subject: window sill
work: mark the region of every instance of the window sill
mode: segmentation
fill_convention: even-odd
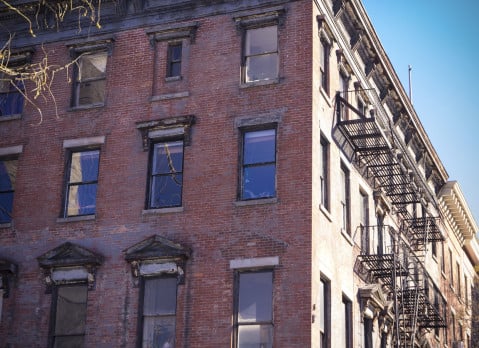
[[[153,209],[146,209],[142,211],[142,215],[144,216],[155,215],[167,214],[172,213],[177,213],[182,212],[184,211],[184,207],[182,206],[178,207],[163,208]]]
[[[260,86],[268,85],[279,84],[280,80],[279,78],[275,78],[275,79],[262,80],[247,82],[243,82],[240,84],[240,88],[246,88]]]
[[[160,101],[164,100],[177,99],[187,97],[189,97],[189,92],[187,91],[182,92],[175,93],[156,95],[151,97],[150,100],[150,102]]]
[[[57,218],[57,223],[80,222],[78,221],[91,221],[96,219],[96,215],[83,215],[79,216],[75,216],[62,218]]]
[[[319,208],[320,210],[329,221],[332,222],[332,218],[329,211],[327,209],[324,205],[320,204]]]
[[[9,222],[5,223],[0,223],[0,229],[5,229],[10,228],[14,225],[13,224],[12,222]]]
[[[97,104],[90,104],[75,106],[69,108],[68,111],[73,111],[71,112],[77,111],[93,109],[97,108],[101,108],[105,106],[105,103],[99,103]]]
[[[347,232],[342,229],[341,230],[341,234],[352,247],[354,244],[354,243],[351,236],[348,234],[347,233]]]
[[[272,198],[268,198],[256,199],[246,200],[236,201],[235,200],[234,205],[238,207],[243,206],[257,205],[270,204],[274,204],[278,202],[277,196]]]
[[[443,278],[444,279],[448,278],[447,277],[445,272],[441,270],[441,274]]]
[[[432,254],[432,259],[438,264],[439,263],[437,255]]]
[[[165,82],[171,82],[178,81],[182,80],[182,76],[180,75],[181,76],[177,76],[165,77]]]
[[[13,115],[0,116],[0,122],[12,121],[13,120],[18,120],[22,118],[22,114],[11,114]]]

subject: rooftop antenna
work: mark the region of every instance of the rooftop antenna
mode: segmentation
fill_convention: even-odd
[[[409,97],[411,104],[413,104],[412,95],[412,82],[411,78],[412,72],[412,66],[410,65],[408,65],[409,84]]]

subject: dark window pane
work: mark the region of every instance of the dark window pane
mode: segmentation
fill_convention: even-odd
[[[180,76],[181,74],[181,62],[172,62],[170,66],[170,70],[169,77]]]
[[[239,302],[238,323],[253,323],[261,321],[272,321],[272,272],[256,272],[254,273],[243,273],[240,275],[239,292]]]
[[[80,336],[75,336],[57,337],[55,338],[54,347],[55,348],[83,348],[84,346],[84,336],[82,335]]]
[[[180,44],[176,45],[171,45],[170,48],[170,56],[172,61],[177,61],[181,60],[182,49],[182,45]]]
[[[177,280],[176,278],[152,278],[145,280],[144,307],[144,315],[156,315],[175,314],[176,310],[176,302]]]
[[[23,110],[24,101],[24,97],[19,91],[13,91],[5,94],[0,94],[0,116],[3,116],[17,114],[21,114]]]
[[[244,134],[244,164],[275,162],[275,129],[269,129],[260,131],[248,132]]]
[[[79,286],[58,287],[56,310],[55,329],[55,335],[83,335],[85,331],[86,312],[87,294],[87,285],[77,285]],[[68,344],[66,347],[70,347]]]
[[[183,141],[175,141],[177,142],[172,142],[155,144],[154,148],[153,169],[152,174],[164,174],[169,173],[182,172],[183,160]]]
[[[182,183],[182,174],[174,174],[168,175],[156,176],[152,178],[151,193],[151,201],[150,203],[152,207],[164,207],[179,206],[181,205]]]
[[[243,177],[243,198],[246,199],[257,198],[274,197],[276,193],[275,192],[275,164],[268,165],[257,166],[247,167],[244,168]]]
[[[272,325],[245,325],[239,327],[238,334],[238,348],[272,348],[273,340],[273,329]]]
[[[7,193],[0,193],[0,223],[6,223],[10,222],[12,218],[11,218],[13,202],[13,192],[9,192]]]
[[[168,316],[166,317],[145,317],[143,324],[143,333],[142,348],[175,348],[175,324],[176,318],[173,316]]]

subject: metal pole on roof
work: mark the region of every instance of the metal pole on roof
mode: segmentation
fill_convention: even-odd
[[[410,65],[408,65],[409,84],[409,97],[411,104],[413,104],[412,95],[412,78],[411,80],[412,72],[412,66]]]

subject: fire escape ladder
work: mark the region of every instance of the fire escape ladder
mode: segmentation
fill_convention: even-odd
[[[440,313],[439,302],[436,298],[431,302],[429,296],[429,277],[424,265],[428,243],[444,240],[438,225],[438,217],[413,218],[407,208],[412,204],[419,203],[422,193],[422,179],[418,177],[398,149],[392,130],[384,130],[374,116],[366,117],[338,93],[336,96],[337,128],[351,148],[357,165],[363,169],[363,173],[374,188],[384,194],[391,202],[401,223],[400,234],[395,233],[394,241],[387,253],[383,253],[383,248],[371,251],[369,240],[361,245],[361,253],[356,260],[361,266],[361,271],[368,275],[367,282],[379,282],[393,299],[395,312],[394,337],[395,348],[414,348],[418,329],[445,327],[445,318]],[[378,226],[363,226],[367,231],[376,233]]]

